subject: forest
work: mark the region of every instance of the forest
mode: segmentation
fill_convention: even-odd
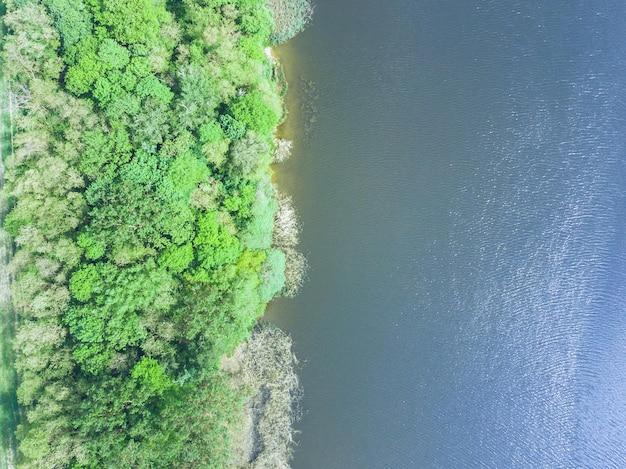
[[[3,225],[14,251],[7,268],[11,278],[11,302],[17,317],[13,349],[21,417],[17,430],[17,467],[48,468],[217,468],[233,466],[233,439],[252,388],[233,384],[232,375],[222,370],[222,360],[247,340],[272,297],[294,293],[304,261],[294,248],[292,209],[272,184],[270,165],[287,144],[275,137],[275,128],[285,116],[282,97],[285,90],[279,67],[263,49],[289,39],[305,26],[312,12],[308,1],[299,0],[6,0],[2,49],[2,85],[7,94],[3,139],[5,217]]]

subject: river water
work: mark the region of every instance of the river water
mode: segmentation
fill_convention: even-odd
[[[298,298],[275,301],[267,316],[292,334],[302,365],[305,411],[293,464],[294,469],[375,468],[625,468],[626,459],[626,2],[615,0],[534,1],[530,0],[316,0],[315,17],[309,29],[280,49],[291,88],[287,98],[292,114],[282,132],[295,140],[294,157],[277,169],[277,184],[292,196],[302,218],[301,248],[310,260],[309,278]]]

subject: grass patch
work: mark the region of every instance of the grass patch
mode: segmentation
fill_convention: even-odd
[[[11,344],[11,339],[14,332],[13,315],[10,308],[1,308],[0,313],[2,320],[1,330],[2,340],[0,348],[0,434],[1,441],[0,466],[2,469],[14,467],[16,450],[15,431],[18,420],[18,410],[15,392],[16,382],[16,376],[14,366],[14,354]]]
[[[15,467],[16,449],[15,431],[19,415],[16,394],[16,374],[14,366],[15,354],[12,345],[12,341],[15,331],[15,313],[10,303],[9,286],[9,277],[6,266],[11,254],[11,241],[6,233],[0,230],[0,469],[6,469]],[[3,219],[6,214],[6,201],[2,195],[2,190],[4,186],[4,159],[12,150],[11,114],[9,104],[9,95],[8,84],[3,76],[0,76],[0,218]],[[0,51],[2,48],[5,29],[4,24],[0,24]],[[4,2],[0,2],[0,15],[4,15],[6,10]]]

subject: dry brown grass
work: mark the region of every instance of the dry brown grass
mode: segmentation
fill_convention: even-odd
[[[279,163],[283,162],[288,159],[291,154],[291,150],[294,143],[290,140],[281,138],[275,139],[275,145],[273,163]]]
[[[239,347],[233,356],[223,360],[222,370],[231,375],[233,384],[239,388],[247,388],[251,390],[251,396],[244,410],[241,420],[241,428],[233,434],[234,466],[247,469],[275,469],[288,468],[294,444],[294,433],[293,424],[299,415],[299,403],[302,393],[297,374],[298,362],[292,350],[292,339],[277,327],[268,323],[261,323],[255,327],[250,339]]]
[[[277,197],[278,209],[275,215],[275,221],[273,235],[273,245],[282,250],[285,254],[285,285],[280,294],[281,296],[292,297],[298,293],[306,277],[308,266],[305,256],[294,248],[299,243],[300,225],[299,219],[291,198],[287,195],[278,193]]]
[[[266,5],[271,12],[274,20],[274,29],[270,38],[274,44],[282,43],[291,38],[304,29],[311,18],[313,13],[313,8],[309,0],[267,0]]]

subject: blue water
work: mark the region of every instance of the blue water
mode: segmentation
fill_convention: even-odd
[[[282,51],[292,89],[287,99],[294,112],[283,132],[295,140],[295,157],[278,170],[277,182],[294,197],[303,221],[302,250],[307,253],[312,270],[299,298],[276,302],[269,315],[293,335],[303,366],[306,414],[302,421],[293,468],[587,468],[626,468],[626,4],[615,0],[539,2],[535,1],[317,0],[314,24]],[[315,84],[314,98],[301,76]]]

